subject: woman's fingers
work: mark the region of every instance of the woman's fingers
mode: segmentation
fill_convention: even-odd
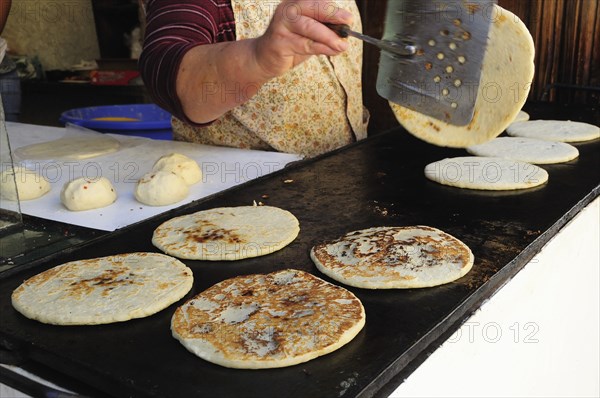
[[[279,24],[287,31],[302,38],[299,50],[301,55],[315,55],[319,54],[330,55],[336,55],[346,50],[348,46],[347,42],[322,23],[341,24],[353,24],[353,14],[341,8],[334,2],[330,0],[287,0],[280,4],[273,19],[274,24]],[[292,39],[299,39],[293,35]]]
[[[302,41],[302,46],[299,50],[304,55],[317,55],[321,54],[331,56],[336,55],[346,50],[348,46],[347,41],[341,38],[334,32],[330,29],[326,27],[323,23],[339,24],[347,24],[351,25],[353,21],[353,16],[350,12],[339,7],[336,3],[329,0],[289,0],[283,2],[278,9],[276,18],[279,17],[281,21],[290,32],[304,38]]]
[[[311,55],[320,55],[335,56],[346,50],[349,45],[346,39],[342,38],[322,23],[343,24],[351,24],[354,16],[348,11],[338,7],[335,3],[329,0],[284,0],[277,8],[270,24],[265,34],[258,39],[256,45],[256,60],[268,76],[278,76],[302,62]]]
[[[348,42],[340,37],[330,29],[321,23],[309,17],[301,15],[292,23],[288,27],[289,31],[298,36],[293,39],[298,40],[298,45],[295,49],[299,54],[306,55],[315,55],[320,54],[332,56],[336,55],[344,51],[348,48]]]

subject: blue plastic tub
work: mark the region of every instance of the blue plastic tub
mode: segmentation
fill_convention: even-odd
[[[128,105],[113,105],[71,109],[62,113],[59,121],[64,124],[70,123],[101,132],[128,135],[139,136],[156,139],[168,140],[172,140],[171,118],[171,114],[154,104],[132,104]]]

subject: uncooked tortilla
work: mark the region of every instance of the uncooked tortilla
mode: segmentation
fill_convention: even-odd
[[[281,249],[293,241],[299,233],[299,223],[295,216],[288,211],[270,206],[240,206],[238,207],[216,208],[174,218],[162,224],[154,231],[152,242],[156,247],[166,253],[182,259],[209,260],[217,261],[222,260],[237,260],[266,255]]]
[[[12,303],[15,309],[27,317],[45,323],[60,325],[89,325],[119,322],[148,316],[160,311],[182,298],[189,292],[193,283],[193,275],[191,270],[177,259],[157,253],[130,253],[106,257],[69,262],[55,267],[29,278],[12,293]]]
[[[499,157],[537,164],[550,164],[568,162],[578,157],[579,153],[578,149],[571,145],[561,142],[554,142],[528,138],[508,137],[499,137],[486,143],[467,148],[468,152],[473,155],[487,157]]]
[[[526,101],[534,73],[534,57],[535,47],[530,33],[521,20],[512,13],[495,5],[492,25],[490,29],[488,43],[484,58],[474,116],[470,124],[463,126],[455,126],[408,109],[394,103],[390,103],[397,119],[410,133],[425,141],[439,146],[454,147],[466,147],[486,142],[500,135],[516,117]],[[467,91],[463,95],[470,95]]]
[[[65,137],[52,141],[28,145],[15,150],[14,153],[17,158],[32,160],[54,159],[69,160],[78,160],[87,159],[115,152],[119,149],[120,145],[119,141],[112,137],[98,133],[93,135],[73,136]]]
[[[569,121],[547,120],[537,120],[531,121],[514,123],[508,127],[507,132],[510,136],[521,137],[563,142],[579,142],[588,141],[600,138],[600,127],[585,123]]]
[[[352,286],[371,289],[418,288],[435,286],[451,282],[465,275],[473,267],[474,257],[471,251],[464,243],[452,236],[435,228],[424,226],[414,226],[410,227],[377,227],[348,233],[340,238],[313,246],[310,253],[312,260],[320,271],[339,282]]]
[[[471,157],[449,158],[427,165],[425,169],[425,176],[429,179],[441,184],[460,188],[480,190],[513,190],[531,188],[541,185],[548,181],[548,173],[543,169],[530,163],[495,157]]]
[[[176,310],[171,322],[172,335],[187,349],[204,360],[226,367],[248,369],[278,368],[298,364],[335,351],[352,340],[365,325],[365,313],[361,301],[346,289],[336,286],[303,271],[289,269],[268,274],[241,276],[223,281],[211,287],[190,300]]]

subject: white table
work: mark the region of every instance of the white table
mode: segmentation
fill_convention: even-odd
[[[279,170],[289,163],[301,159],[299,155],[274,152],[210,146],[190,143],[111,134],[120,144],[119,151],[83,160],[65,159],[18,159],[17,163],[37,172],[50,182],[52,191],[38,199],[21,202],[21,211],[25,214],[61,222],[107,231],[114,231],[172,209]],[[175,152],[183,154],[195,160],[203,172],[202,180],[190,187],[190,193],[183,201],[167,206],[149,206],[138,203],[133,194],[136,183],[144,174],[151,171],[153,165],[160,157]],[[108,207],[79,212],[68,211],[60,202],[60,192],[65,183],[79,177],[93,178],[106,177],[111,181],[118,195],[117,201]],[[62,128],[15,123],[6,123],[12,151],[18,153],[19,148],[68,137],[92,137],[104,134],[83,130],[78,126]],[[11,166],[3,160],[1,171]],[[0,206],[9,205],[8,201],[1,201]]]
[[[395,390],[391,397],[576,397],[600,397],[599,367],[600,361],[600,273],[600,199],[597,198],[571,221],[543,248],[541,252],[487,302],[448,340],[438,349]]]

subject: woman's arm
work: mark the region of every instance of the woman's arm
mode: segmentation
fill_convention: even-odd
[[[199,32],[191,41],[178,43],[171,33],[163,33],[165,45],[164,49],[174,56],[164,56],[159,47],[153,46],[154,34],[147,36],[149,50],[140,58],[144,79],[155,79],[160,74],[149,69],[162,67],[180,55],[180,61],[177,66],[174,92],[163,89],[162,98],[157,98],[160,104],[178,102],[174,108],[179,108],[189,122],[200,124],[211,122],[236,106],[246,101],[254,95],[265,82],[284,73],[314,54],[335,55],[345,50],[348,44],[319,22],[342,23],[351,23],[352,14],[344,10],[332,10],[330,0],[284,0],[278,7],[266,33],[261,38],[215,43],[214,32],[207,28]],[[153,32],[167,32],[160,27],[148,20]],[[161,81],[146,81],[150,87],[160,85]],[[172,26],[176,26],[181,22],[174,20]],[[187,26],[197,30],[197,24]],[[206,40],[213,40],[208,45]]]
[[[266,33],[257,39],[253,39],[195,47],[184,56],[177,76],[177,92],[186,115],[195,123],[207,123],[221,116],[226,112],[250,99],[269,80],[282,74],[305,60],[310,56],[320,54],[334,56],[346,50],[348,44],[320,22],[343,23],[351,24],[352,14],[342,9],[334,13],[326,7],[332,3],[326,0],[286,0],[279,5]]]

